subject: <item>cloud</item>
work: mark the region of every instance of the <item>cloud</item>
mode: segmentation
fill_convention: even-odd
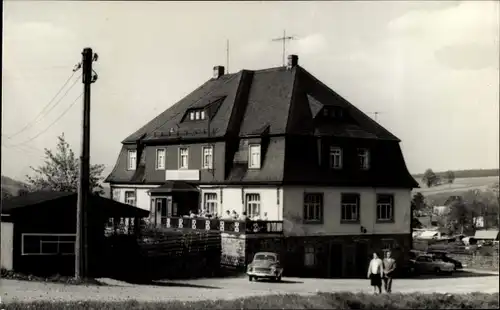
[[[328,46],[326,38],[321,34],[314,34],[298,39],[292,46],[294,51],[300,55],[317,54],[323,52]]]

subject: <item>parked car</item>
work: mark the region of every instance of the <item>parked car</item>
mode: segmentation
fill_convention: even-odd
[[[281,279],[283,272],[283,268],[281,267],[278,254],[271,252],[259,252],[254,255],[253,260],[247,267],[247,273],[249,281],[261,279],[269,279],[277,281],[281,281]]]
[[[455,265],[451,263],[445,262],[432,256],[432,255],[425,254],[423,255],[418,255],[414,260],[410,260],[410,264],[411,272],[415,274],[427,274],[431,273],[436,274],[446,273],[451,274],[455,269]]]
[[[426,252],[431,255],[435,258],[443,261],[444,262],[450,263],[454,264],[454,271],[456,271],[462,269],[464,267],[461,262],[447,256],[448,253],[445,251],[434,250],[430,250]]]

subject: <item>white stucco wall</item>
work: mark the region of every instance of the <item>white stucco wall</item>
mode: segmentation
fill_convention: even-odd
[[[1,222],[1,249],[0,258],[1,268],[4,268],[8,270],[13,270],[13,227],[14,227],[13,223],[5,222]]]
[[[268,220],[282,220],[283,216],[282,210],[283,198],[283,192],[282,188],[274,186],[275,187],[233,187],[201,186],[201,204],[204,205],[205,193],[216,193],[218,201],[218,213],[222,215],[228,210],[231,211],[235,210],[240,215],[245,209],[245,198],[246,194],[260,194],[260,211],[262,216],[266,211],[267,213]]]
[[[366,234],[397,234],[410,233],[411,209],[411,193],[410,189],[366,188],[299,187],[284,187],[284,231],[286,235],[346,235],[353,234],[357,235],[361,234],[361,225],[367,230]],[[303,212],[303,196],[305,192],[324,193],[324,224],[302,224]],[[340,222],[341,214],[341,193],[356,193],[360,194],[360,224],[344,224]],[[388,223],[376,223],[376,193],[394,194],[394,222]]]
[[[148,191],[154,188],[159,187],[157,186],[131,185],[121,185],[117,186],[113,185],[111,188],[111,194],[114,200],[125,203],[125,192],[127,191],[136,190],[136,206],[139,208],[150,211],[150,204],[151,206],[150,197]]]

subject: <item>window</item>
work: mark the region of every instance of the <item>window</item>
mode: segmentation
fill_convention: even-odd
[[[346,222],[358,222],[359,220],[359,214],[360,198],[359,194],[342,194],[341,199],[341,221]]]
[[[259,215],[260,215],[260,194],[246,194],[246,206],[245,210],[246,212],[248,217],[253,217]]]
[[[315,250],[313,246],[311,245],[306,245],[304,248],[304,265],[307,267],[314,267],[316,263],[315,258]]]
[[[130,205],[135,206],[136,204],[136,198],[135,191],[126,191],[125,194],[125,203]]]
[[[135,170],[136,168],[137,158],[137,154],[136,150],[128,150],[128,170]]]
[[[200,114],[201,119],[204,120],[205,118],[205,111],[201,111]]]
[[[323,110],[323,114],[325,117],[329,116],[329,109],[325,108]]]
[[[304,193],[304,220],[307,222],[312,222],[321,223],[323,219],[323,194],[319,193]]]
[[[378,194],[377,197],[377,221],[392,221],[393,219],[394,203],[394,199],[393,195],[389,194]]]
[[[260,169],[261,159],[261,149],[260,145],[250,145],[249,148],[249,168],[258,169]]]
[[[187,169],[188,167],[188,148],[180,148],[179,151],[179,168],[182,169]]]
[[[159,170],[165,169],[165,158],[166,150],[164,149],[157,149],[156,152],[156,169]]]
[[[366,170],[369,169],[369,151],[366,149],[358,149],[358,155],[360,167],[360,169]]]
[[[203,169],[212,169],[213,167],[213,147],[209,146],[207,147],[203,147],[202,156],[203,156],[202,161],[202,165]]]
[[[341,169],[342,167],[342,152],[341,148],[335,147],[331,147],[330,150],[330,167],[333,169]]]
[[[74,234],[36,234],[26,233],[22,235],[22,245],[21,249],[22,251],[22,255],[74,255],[75,251],[75,238],[76,238]]]
[[[195,114],[195,119],[198,120],[200,119],[200,111],[196,111]]]
[[[189,113],[189,118],[190,120],[194,120],[195,118],[195,112],[193,111]]]
[[[204,205],[207,211],[211,214],[213,214],[217,212],[217,208],[218,204],[217,195],[216,193],[205,193],[204,196]]]

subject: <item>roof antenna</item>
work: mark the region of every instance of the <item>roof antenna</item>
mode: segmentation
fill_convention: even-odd
[[[282,56],[283,66],[285,66],[286,62],[286,43],[287,41],[296,40],[296,37],[294,36],[286,36],[286,30],[283,31],[283,36],[278,38],[272,39],[272,41],[282,41],[282,51],[283,55]]]
[[[227,74],[229,74],[229,39],[227,39],[226,44],[226,64]]]

